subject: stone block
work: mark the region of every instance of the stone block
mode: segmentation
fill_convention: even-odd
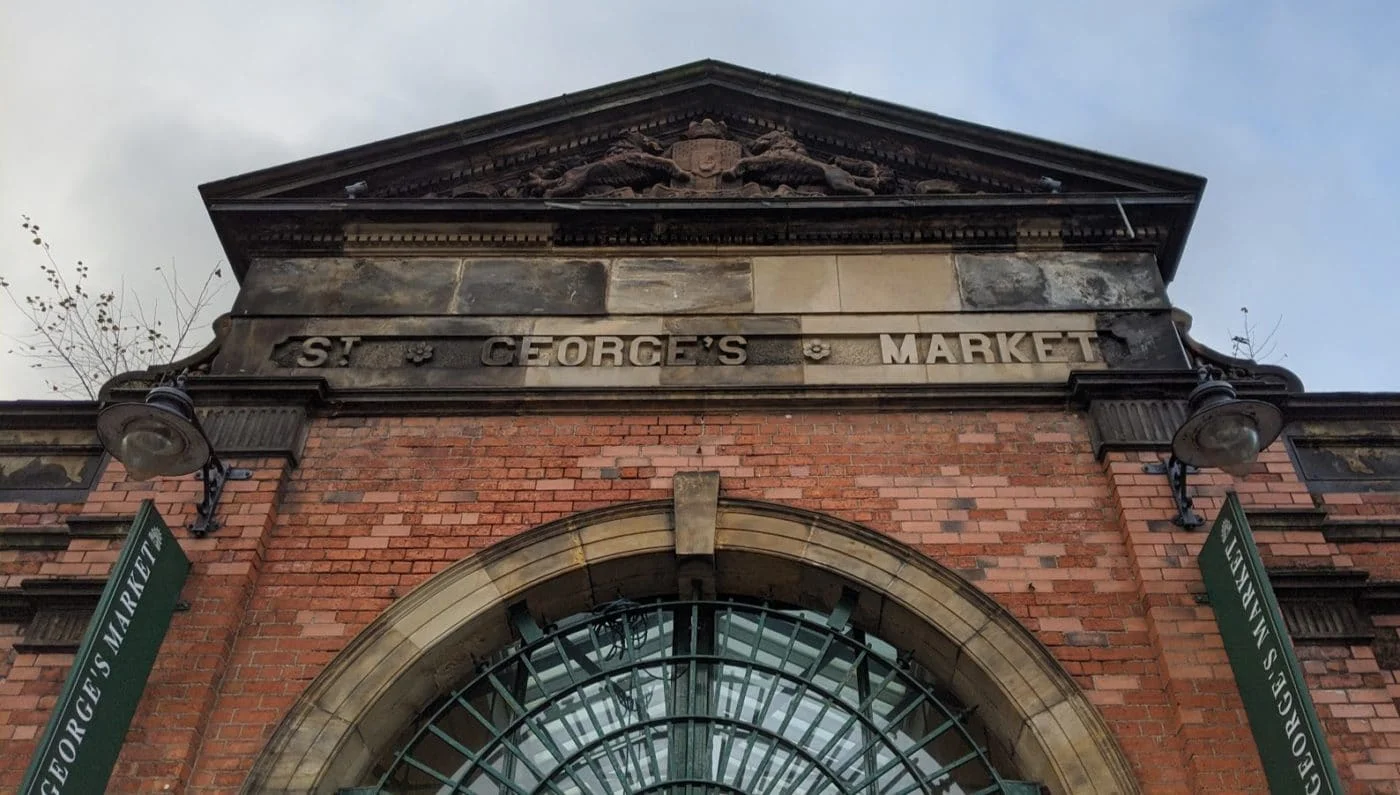
[[[618,259],[613,261],[607,289],[607,312],[618,314],[728,313],[745,313],[753,311],[753,288],[751,266],[747,260],[728,259],[724,260],[650,258],[646,259]]]
[[[234,315],[278,315],[311,316],[411,314],[428,315],[449,313],[461,268],[460,260],[436,258],[296,258],[254,260],[245,277],[232,311]]]
[[[1188,365],[1182,342],[1167,312],[1122,312],[1118,313],[1100,313],[1097,320],[1098,345],[1105,361],[1114,369],[1132,368],[1137,369],[1185,369]]]
[[[779,257],[758,257],[753,259],[754,313],[820,313],[841,311],[835,254]]]
[[[476,315],[601,315],[606,313],[607,268],[603,260],[520,258],[516,259],[472,259],[465,262],[451,308],[454,313]]]
[[[763,365],[748,364],[741,366],[681,367],[651,368],[660,370],[660,385],[665,386],[684,386],[707,387],[760,385],[799,385],[804,383],[804,367],[798,364]]]
[[[837,260],[841,312],[920,312],[957,311],[962,308],[954,275],[952,256],[947,254],[876,254],[872,255],[838,255]]]
[[[927,367],[923,365],[899,364],[882,365],[878,364],[868,366],[833,364],[828,365],[810,364],[803,368],[803,383],[810,385],[837,384],[878,384],[923,383],[927,376]]]
[[[533,335],[561,337],[568,336],[597,336],[606,335],[628,337],[643,335],[660,335],[666,332],[664,319],[658,316],[646,317],[632,317],[580,318],[542,317],[534,320],[531,329],[525,332]],[[509,334],[514,332],[495,332],[502,334]]]
[[[897,555],[842,534],[818,531],[811,534],[803,556],[807,562],[869,586],[877,593],[882,592],[895,578],[905,566],[906,562]]]
[[[923,316],[915,314],[889,315],[876,315],[844,314],[843,315],[809,316],[801,318],[801,332],[806,335],[866,335],[884,333],[911,333],[921,331],[920,320]]]
[[[991,313],[921,314],[917,316],[919,332],[953,334],[965,332],[990,333],[1012,331],[1095,331],[1099,316],[1094,313],[1045,312],[1041,313]]]
[[[885,594],[887,599],[903,605],[921,619],[940,631],[954,644],[962,644],[973,638],[988,621],[984,608],[970,601],[952,584],[929,577],[900,576],[891,583]]]
[[[677,555],[713,555],[715,547],[716,516],[720,482],[719,472],[714,471],[698,472],[677,472],[673,478],[673,496],[675,523],[675,550]]]
[[[1169,304],[1154,258],[1148,254],[1111,254],[1068,252],[1028,252],[1024,253],[956,254],[957,284],[964,306],[970,310],[1056,310],[1169,308]]]
[[[603,366],[597,367],[573,367],[540,366],[509,368],[523,374],[525,387],[659,387],[664,367]]]
[[[406,634],[408,642],[421,649],[430,649],[450,636],[464,623],[490,609],[500,601],[501,595],[491,577],[485,571],[478,569],[461,576],[431,581],[412,597],[415,603],[411,616],[424,619],[422,623],[415,625],[408,620],[402,622],[398,629]]]
[[[1126,771],[1112,771],[1097,762],[1103,757],[1095,746],[1101,741],[1110,739],[1097,736],[1100,732],[1099,728],[1086,725],[1070,703],[1060,702],[1031,717],[1016,742],[1015,751],[1029,768],[1025,774],[1062,781],[1075,792],[1094,793],[1121,793]],[[1053,774],[1042,766],[1053,768]]]
[[[675,546],[672,523],[668,517],[660,513],[649,513],[608,521],[579,528],[577,533],[586,563],[592,568],[607,560],[654,552],[672,552]]]
[[[1065,382],[1073,370],[1094,370],[1103,369],[1107,366],[1101,362],[1049,363],[936,364],[927,366],[927,382],[932,383],[965,384],[988,383],[1014,383],[1019,382],[1032,383]]]
[[[672,317],[664,318],[664,331],[669,334],[686,334],[699,336],[744,335],[799,335],[802,330],[802,319],[795,316],[772,316],[732,315],[734,316]]]

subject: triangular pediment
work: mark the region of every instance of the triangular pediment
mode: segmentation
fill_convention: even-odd
[[[1092,193],[1126,194],[1199,192],[1204,181],[1197,177],[976,125],[722,63],[706,61],[205,185],[205,200],[254,199],[372,199],[689,198]]]

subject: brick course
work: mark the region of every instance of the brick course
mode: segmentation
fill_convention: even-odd
[[[785,503],[869,526],[920,550],[993,596],[1042,641],[1102,712],[1148,793],[1268,791],[1211,610],[1195,598],[1202,590],[1195,558],[1205,534],[1176,530],[1165,477],[1141,471],[1151,455],[1114,453],[1096,461],[1082,415],[1064,412],[793,413],[764,414],[395,418],[329,418],[314,420],[300,466],[291,469],[280,459],[237,461],[256,470],[254,480],[230,483],[219,513],[224,527],[206,539],[176,531],[194,566],[184,594],[192,609],[176,615],[113,777],[113,791],[235,792],[278,721],[321,669],[394,600],[450,564],[528,528],[584,510],[630,501],[668,499],[676,471],[718,469],[724,496]],[[1380,670],[1368,647],[1300,648],[1344,782],[1357,791],[1398,792],[1400,739],[1395,672]],[[16,625],[0,623],[0,789],[17,786],[73,655],[15,653]],[[1310,508],[1315,503],[1278,444],[1246,481],[1209,471],[1192,477],[1199,511],[1213,517],[1226,487],[1235,487],[1248,508]],[[131,514],[148,496],[176,528],[191,519],[200,485],[184,477],[132,484],[113,463],[80,511],[89,515]],[[101,576],[113,562],[118,541],[74,541],[66,551],[0,551],[0,573],[10,585],[32,576]],[[1258,538],[1270,565],[1370,566],[1387,553],[1328,545],[1319,532],[1275,532]],[[1384,515],[1398,504],[1369,495],[1326,495],[1324,506],[1340,514]],[[0,521],[9,524],[57,523],[65,507],[0,503]]]

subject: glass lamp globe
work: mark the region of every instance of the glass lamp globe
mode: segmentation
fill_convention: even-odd
[[[211,449],[209,443],[197,421],[189,396],[180,389],[169,387],[158,387],[150,391],[145,403],[119,403],[104,408],[98,418],[98,433],[105,450],[125,465],[131,478],[138,480],[146,480],[158,475],[182,475],[197,471],[210,459]]]
[[[1282,429],[1282,414],[1274,405],[1260,401],[1237,399],[1235,390],[1228,382],[1211,380],[1201,384],[1192,392],[1188,403],[1191,413],[1174,436],[1172,443],[1173,454],[1184,463],[1199,467],[1215,467],[1239,477],[1249,474],[1260,452],[1275,440]]]
[[[162,473],[163,463],[178,453],[183,441],[164,424],[146,419],[137,419],[127,425],[118,444],[119,448],[113,455],[122,461],[133,480],[144,481]]]
[[[1260,441],[1258,429],[1252,419],[1246,415],[1216,416],[1201,427],[1196,436],[1197,443],[1215,466],[1235,476],[1244,476],[1250,473],[1260,451]]]

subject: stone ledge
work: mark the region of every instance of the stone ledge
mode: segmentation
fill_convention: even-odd
[[[70,529],[65,526],[0,526],[0,549],[35,551],[40,550],[63,550],[67,548],[70,540]]]
[[[107,579],[54,577],[25,579],[18,588],[0,589],[0,620],[13,621],[26,624],[22,638],[14,647],[15,651],[29,653],[73,652],[77,649],[106,586]]]
[[[1400,542],[1400,519],[1332,519],[1324,522],[1321,528],[1325,539],[1330,542],[1339,544],[1372,542],[1389,543]]]
[[[1265,531],[1316,531],[1321,529],[1327,515],[1327,511],[1316,509],[1288,509],[1246,508],[1246,517],[1250,527],[1254,532]]]
[[[1389,589],[1400,596],[1400,589],[1383,583],[1371,583],[1367,572],[1358,570],[1313,569],[1273,569],[1267,573],[1290,635],[1296,643],[1370,643],[1377,635],[1372,615],[1385,612],[1386,600],[1381,594]],[[1370,597],[1374,589],[1377,597]]]
[[[125,539],[135,516],[79,515],[65,518],[65,525],[23,526],[0,527],[0,549],[61,551],[67,549],[72,539]]]

